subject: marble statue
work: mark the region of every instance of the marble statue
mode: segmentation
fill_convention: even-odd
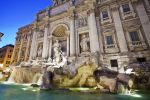
[[[38,49],[37,56],[40,57],[42,56],[42,47],[41,45]]]
[[[89,39],[90,38],[86,37],[86,35],[83,35],[83,37],[80,43],[81,49],[82,52],[86,52],[89,51],[89,44],[88,46]]]
[[[62,55],[61,46],[58,40],[57,39],[53,46],[54,50],[53,48],[54,52],[54,58],[53,62],[57,63],[56,64],[60,63],[62,59]]]
[[[58,4],[58,0],[53,0],[53,6],[57,6]]]
[[[57,39],[53,45],[54,50],[54,54],[56,52],[60,52],[61,50],[61,46],[58,40]]]

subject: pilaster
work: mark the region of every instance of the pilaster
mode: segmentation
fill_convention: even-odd
[[[27,44],[25,54],[25,60],[27,60],[29,51],[30,43],[30,36],[28,36],[27,39]]]
[[[32,37],[32,41],[31,45],[30,54],[29,60],[35,59],[35,58],[37,54],[37,42],[36,44],[37,40],[38,29],[36,28],[34,28],[33,36]]]
[[[76,54],[76,41],[75,28],[75,11],[74,10],[75,8],[74,7],[70,9],[69,12],[71,14],[70,17],[70,56],[75,56]]]
[[[122,23],[121,20],[118,9],[119,9],[119,6],[117,4],[113,4],[112,6],[111,4],[111,8],[114,21],[116,32],[116,34],[118,41],[121,53],[129,51],[128,50],[127,45],[124,32],[123,29]]]
[[[20,60],[22,48],[23,42],[24,39],[21,39],[21,41],[19,49],[18,57],[17,62],[21,61]],[[22,38],[22,37],[21,36],[21,38]]]
[[[43,46],[42,57],[44,59],[48,58],[48,35],[49,29],[49,25],[48,21],[45,25],[44,38]]]
[[[144,33],[145,33],[145,36],[147,40],[147,42],[149,45],[150,47],[150,21],[146,12],[146,10],[144,6],[142,1],[139,1],[135,2],[137,13],[140,19]]]
[[[100,50],[98,38],[98,33],[97,29],[96,20],[94,9],[93,8],[89,10],[88,11],[88,22],[89,30],[90,44],[91,52],[97,52],[98,51],[99,53]]]

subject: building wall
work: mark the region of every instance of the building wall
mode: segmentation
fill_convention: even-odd
[[[121,71],[122,69],[130,63],[137,62],[139,58],[146,59],[146,61],[150,61],[150,33],[149,35],[150,29],[150,0],[77,0],[75,4],[73,5],[69,2],[59,5],[55,5],[55,6],[41,11],[36,15],[37,17],[34,23],[26,26],[19,29],[16,39],[16,43],[13,57],[12,61],[14,62],[25,61],[37,58],[37,54],[40,49],[38,48],[42,48],[42,52],[41,56],[44,60],[52,56],[52,47],[54,40],[59,39],[62,41],[67,41],[66,45],[67,51],[66,55],[70,57],[78,56],[82,53],[80,45],[82,35],[86,35],[90,40],[90,52],[99,52],[100,60],[104,66],[110,67],[110,68]],[[118,66],[112,67],[112,63],[117,62],[113,60],[117,60]]]
[[[13,52],[13,47],[14,49],[13,45],[8,45],[6,46],[5,46],[1,48],[0,49],[0,59],[1,69],[0,67],[1,70],[7,67],[9,67],[10,63],[11,65],[11,60]]]

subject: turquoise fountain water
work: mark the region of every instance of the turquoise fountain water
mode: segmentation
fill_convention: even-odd
[[[103,94],[99,93],[93,94],[87,93],[73,92],[65,90],[56,90],[44,91],[40,91],[39,88],[33,88],[29,86],[23,85],[16,85],[4,84],[0,84],[0,100],[149,100],[150,96],[150,92],[144,91],[136,91],[136,93],[131,95],[115,94]]]

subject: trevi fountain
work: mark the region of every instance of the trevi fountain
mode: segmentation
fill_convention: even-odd
[[[112,69],[105,64],[102,59],[104,56],[99,48],[98,36],[95,28],[96,23],[93,12],[93,6],[88,3],[93,3],[98,2],[101,6],[105,0],[80,0],[53,0],[53,7],[50,8],[52,17],[59,11],[63,14],[63,12],[67,14],[68,12],[72,14],[70,19],[74,19],[78,16],[73,12],[77,12],[81,9],[76,8],[76,6],[83,6],[82,10],[86,10],[86,6],[84,9],[84,4],[92,8],[88,13],[88,21],[86,18],[79,21],[79,27],[78,31],[81,31],[77,37],[74,33],[75,29],[73,28],[75,24],[74,20],[71,20],[70,30],[64,27],[63,21],[59,24],[63,26],[57,26],[61,29],[55,30],[49,37],[47,26],[49,26],[49,23],[44,24],[45,30],[43,41],[43,45],[41,42],[37,43],[38,37],[42,37],[42,34],[36,35],[36,32],[41,29],[37,29],[38,23],[33,23],[35,28],[33,34],[30,52],[30,54],[27,48],[26,52],[25,57],[30,59],[26,60],[14,60],[14,63],[10,67],[9,71],[11,74],[7,81],[0,83],[0,100],[56,100],[67,100],[101,100],[105,99],[110,100],[124,100],[128,99],[133,100],[148,100],[150,96],[149,95],[150,91],[143,91],[139,90],[140,84],[138,84],[139,80],[145,80],[143,81],[148,83],[148,77],[143,77],[139,78],[141,74],[140,72],[140,68],[134,67],[139,65],[137,63],[128,65],[124,68],[120,67],[120,70],[116,70]],[[115,44],[111,46],[109,51],[107,47],[107,52],[118,52],[118,48]],[[16,56],[14,50],[14,59],[19,58],[21,59],[21,56],[25,54],[23,51],[19,51],[19,56]],[[124,42],[120,45],[120,52],[127,51],[122,46]],[[65,12],[60,9],[58,10],[57,7],[60,8],[64,6],[63,10],[69,7],[67,12]],[[88,23],[93,25],[89,25],[89,31],[86,31]],[[65,35],[58,32],[64,32],[63,29],[65,28]],[[114,5],[111,11],[114,11],[116,5]],[[0,79],[4,76],[0,73]],[[42,13],[48,14],[44,10]],[[112,16],[118,16],[116,13]],[[117,3],[117,0],[113,1]],[[42,19],[45,21],[48,19]],[[115,26],[117,32],[117,26]],[[105,31],[111,31],[111,29]],[[125,71],[119,71],[123,69]],[[66,16],[65,14],[61,16]],[[53,18],[49,20],[54,20]],[[38,32],[42,33],[43,31]],[[78,39],[74,38],[78,37]],[[48,51],[49,53],[47,57]],[[124,55],[124,53],[121,54]],[[124,65],[119,65],[120,66]]]

